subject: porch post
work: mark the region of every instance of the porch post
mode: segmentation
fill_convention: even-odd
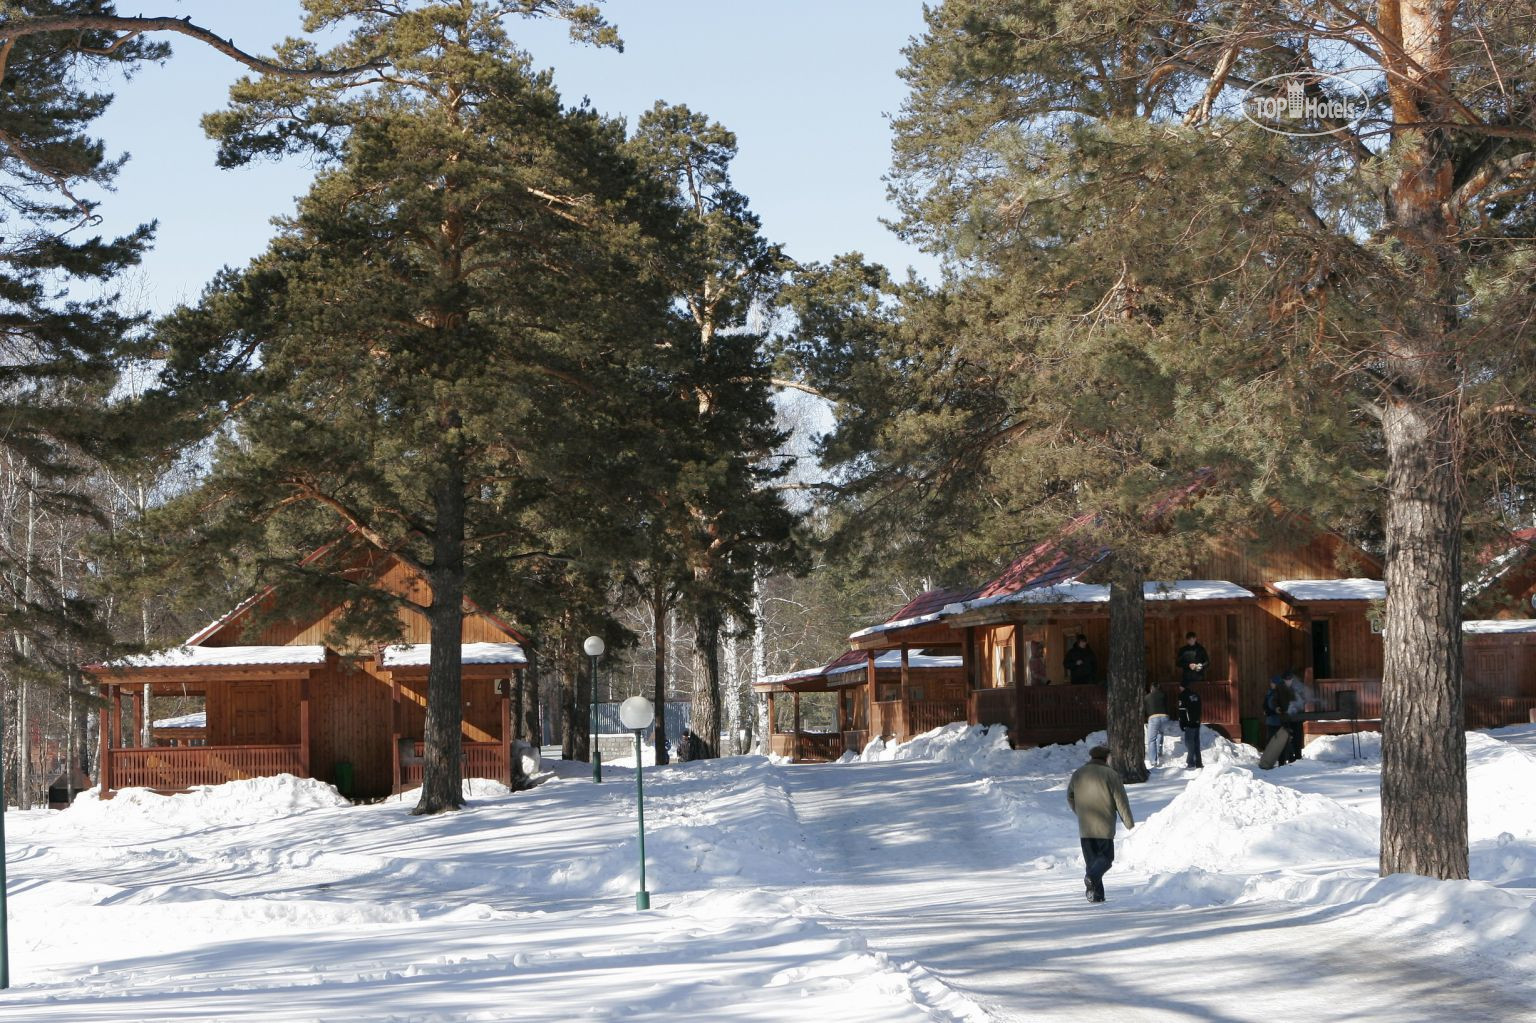
[[[147,708],[142,689],[134,688],[130,693],[132,720],[132,729],[136,745],[141,746],[145,745],[143,738]]]
[[[302,776],[308,778],[312,777],[310,746],[310,680],[307,676],[300,680],[299,733],[300,749],[299,753]]]
[[[514,684],[513,677],[501,681],[500,715],[501,719],[501,738],[503,753],[503,783],[510,788],[513,782],[512,745],[512,737],[511,692]]]
[[[1312,629],[1312,619],[1310,607],[1304,607],[1300,609],[1301,624],[1297,639],[1301,648],[1301,653],[1299,661],[1303,666],[1303,679],[1309,685],[1314,682],[1314,671]]]
[[[866,652],[866,673],[867,707],[869,723],[869,729],[872,733],[874,729],[875,718],[873,707],[877,697],[876,686],[876,670],[875,666],[876,654],[872,649]],[[883,734],[874,737],[884,738]]]
[[[1238,615],[1230,612],[1226,617],[1226,631],[1228,658],[1228,679],[1234,686],[1239,698],[1241,691],[1241,675],[1239,651],[1240,643]]]
[[[392,719],[391,742],[392,770],[392,793],[397,794],[404,790],[399,751],[402,723],[400,681],[391,673],[392,696],[391,713]]]
[[[768,719],[768,733],[766,739],[766,751],[771,754],[773,750],[773,737],[777,732],[776,693],[770,688],[766,695]]]
[[[799,690],[792,690],[793,700],[794,734],[791,758],[793,762],[801,762],[801,728],[800,695]]]
[[[1021,742],[1024,731],[1025,706],[1024,689],[1026,681],[1028,660],[1025,649],[1024,631],[1020,622],[1013,625],[1014,665],[1014,725],[1013,734],[1016,744]]]
[[[111,714],[110,709],[115,687],[104,684],[102,688],[105,701],[99,712],[99,742],[100,748],[98,770],[98,781],[102,798],[110,791],[111,737]]]

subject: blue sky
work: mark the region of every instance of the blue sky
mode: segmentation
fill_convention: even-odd
[[[800,261],[821,260],[855,248],[899,271],[911,265],[928,274],[933,263],[894,237],[878,220],[890,214],[882,178],[889,166],[889,119],[902,103],[901,48],[922,29],[921,0],[609,0],[603,7],[624,36],[625,53],[574,46],[555,24],[514,23],[513,34],[541,66],[553,67],[563,95],[573,104],[586,95],[599,110],[633,120],[658,99],[687,104],[736,132],[741,150],[734,178],[763,220],[765,233]],[[146,68],[126,85],[108,83],[118,97],[100,128],[112,151],[132,155],[104,205],[104,231],[122,231],[141,221],[159,220],[158,242],[129,298],[158,312],[196,298],[204,284],[221,265],[240,265],[263,248],[271,233],[270,218],[288,211],[313,172],[298,159],[222,172],[213,165],[214,148],[197,126],[201,114],[221,107],[240,67],[199,43],[172,38],[175,54],[165,66]],[[175,3],[146,4],[142,13],[186,15],[251,51],[266,52],[279,38],[299,31],[298,0],[185,0]]]

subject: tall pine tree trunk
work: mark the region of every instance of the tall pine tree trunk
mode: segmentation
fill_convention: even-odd
[[[427,613],[430,631],[430,651],[424,737],[425,755],[422,796],[412,815],[434,814],[462,807],[462,639],[465,580],[464,555],[465,503],[462,466],[456,463],[444,466],[444,474],[433,486],[435,521],[433,560],[427,574],[433,597]]]
[[[701,742],[704,758],[718,757],[721,725],[721,697],[719,649],[721,622],[718,610],[711,602],[700,611],[696,624],[696,644],[703,663],[703,671],[695,677],[690,718],[691,728]]]
[[[1144,692],[1147,676],[1145,645],[1145,572],[1138,566],[1120,564],[1117,569],[1110,588],[1109,652],[1108,663],[1108,734],[1112,765],[1126,782],[1147,781],[1148,771],[1145,762]]]
[[[654,736],[655,762],[658,766],[668,764],[670,759],[667,750],[666,707],[668,692],[667,678],[668,658],[668,620],[670,607],[666,597],[666,588],[658,583],[653,589],[651,599],[654,654],[653,700],[656,710],[656,720]]]
[[[561,629],[558,652],[556,656],[559,675],[559,714],[561,734],[562,760],[577,761],[577,733],[582,727],[575,718],[576,696],[576,681],[572,670],[571,651],[571,639],[572,635],[571,616],[568,612],[561,616]]]
[[[1382,692],[1382,778],[1381,873],[1405,872],[1446,879],[1468,878],[1468,819],[1460,617],[1462,508],[1459,488],[1454,396],[1434,404],[1403,401],[1388,407],[1383,422],[1389,460],[1386,579],[1388,594],[1384,634],[1384,674]]]
[[[1384,366],[1387,378],[1381,419],[1388,460],[1386,583],[1388,589],[1384,639],[1381,873],[1405,872],[1446,879],[1468,878],[1467,800],[1460,611],[1460,545],[1463,516],[1459,470],[1463,431],[1459,408],[1461,372],[1453,338],[1464,276],[1451,209],[1455,188],[1452,140],[1432,123],[1454,120],[1443,99],[1450,63],[1451,21],[1458,5],[1437,0],[1383,0],[1378,6],[1381,31],[1401,49],[1386,78],[1397,128],[1393,145],[1396,175],[1389,188],[1389,213],[1400,254],[1414,273],[1414,299],[1392,310],[1400,320],[1387,332]]]
[[[754,624],[751,648],[752,661],[750,683],[755,684],[767,675],[765,628],[765,610],[761,574],[754,574],[752,606]],[[767,696],[752,690],[754,705],[752,719],[754,732],[750,748],[761,754],[767,755],[767,737],[770,733],[767,717]]]

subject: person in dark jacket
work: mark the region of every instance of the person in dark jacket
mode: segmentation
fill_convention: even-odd
[[[1202,714],[1201,699],[1198,693],[1194,691],[1192,681],[1187,678],[1181,684],[1181,690],[1178,699],[1178,712],[1179,724],[1184,736],[1187,752],[1186,769],[1196,769],[1203,768],[1200,740]]]
[[[1286,683],[1287,676],[1275,676],[1270,679],[1269,686],[1264,698],[1263,706],[1266,729],[1265,742],[1266,746],[1286,723],[1286,718],[1292,697],[1291,691]]]
[[[1207,650],[1198,640],[1194,631],[1186,634],[1186,643],[1177,651],[1176,666],[1182,672],[1181,682],[1204,682],[1209,661]]]
[[[1085,635],[1078,633],[1072,646],[1068,651],[1064,659],[1064,668],[1071,684],[1090,684],[1095,681],[1097,674],[1096,656],[1089,645]]]
[[[677,753],[678,762],[686,762],[698,759],[700,754],[698,737],[689,729],[685,728],[679,741]]]
[[[1087,900],[1098,904],[1106,901],[1102,878],[1113,863],[1117,817],[1129,828],[1136,826],[1120,774],[1108,765],[1110,749],[1098,745],[1090,751],[1090,762],[1072,774],[1067,787],[1067,800],[1079,820],[1080,842],[1085,862],[1085,887]]]

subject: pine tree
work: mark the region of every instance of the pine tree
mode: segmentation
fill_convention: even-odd
[[[1331,463],[1375,455],[1384,486],[1387,578],[1382,871],[1466,877],[1464,738],[1461,727],[1460,546],[1465,508],[1489,499],[1468,489],[1467,419],[1530,417],[1526,392],[1533,350],[1518,326],[1530,318],[1529,163],[1536,130],[1531,107],[1530,8],[1382,0],[1371,16],[1334,3],[1220,4],[1189,8],[1129,0],[1096,5],[1094,18],[1054,0],[952,0],[929,12],[928,33],[908,50],[911,97],[898,123],[897,185],[908,234],[947,256],[990,300],[960,317],[979,335],[997,339],[975,374],[1042,371],[1040,340],[1112,336],[1092,347],[1150,367],[1124,378],[1133,387],[1168,387],[1189,437],[1165,434],[1171,456],[1228,451],[1249,494],[1289,475],[1300,484],[1356,490]],[[1274,75],[1294,75],[1303,99],[1339,99],[1328,75],[1364,64],[1376,69],[1350,87],[1362,104],[1344,116],[1324,107],[1304,133],[1269,132],[1242,115],[1244,98],[1269,96]],[[1005,420],[965,427],[983,448],[1013,435]],[[1128,388],[1129,405],[1144,417],[1156,409]],[[1148,449],[1122,452],[1133,478]],[[1104,422],[1124,428],[1110,400]],[[1041,315],[1053,303],[1067,315]]]
[[[735,135],[697,112],[659,102],[641,117],[630,147],[644,167],[664,185],[686,229],[662,271],[687,314],[675,327],[657,359],[672,387],[672,402],[662,414],[666,436],[675,439],[657,473],[661,499],[649,524],[650,551],[636,583],[652,602],[656,632],[656,701],[665,705],[664,626],[667,612],[678,602],[692,611],[704,672],[694,687],[690,726],[704,744],[703,757],[717,757],[721,731],[720,642],[727,617],[748,618],[752,578],[761,563],[793,559],[793,516],[771,484],[784,470],[770,459],[782,439],[774,424],[770,368],[754,318],[766,315],[789,264],[779,249],[765,240],[745,196],[734,188],[728,171],[737,151]]]
[[[388,62],[394,70],[367,89],[349,93],[264,78],[236,85],[231,109],[206,119],[227,164],[291,150],[309,150],[328,165],[266,255],[215,283],[198,307],[173,314],[160,328],[169,355],[162,399],[196,429],[227,423],[209,479],[180,509],[202,520],[200,549],[211,558],[248,544],[272,578],[292,568],[295,553],[342,532],[417,569],[431,586],[426,775],[418,814],[460,806],[460,633],[465,595],[494,608],[513,590],[520,565],[570,552],[550,549],[540,524],[594,496],[592,465],[629,430],[624,407],[607,396],[632,393],[633,370],[663,327],[665,292],[646,289],[646,218],[658,210],[621,151],[622,129],[586,110],[564,110],[547,75],[531,74],[504,34],[502,5],[431,3],[386,8],[349,0],[309,3],[312,30],[350,19],[353,35],[326,57],[332,63]],[[352,630],[380,636],[393,629],[390,599],[330,580],[353,598]],[[526,3],[515,12],[569,14],[585,36],[609,36],[590,8],[561,3]],[[305,58],[306,43],[288,43],[283,59]]]

